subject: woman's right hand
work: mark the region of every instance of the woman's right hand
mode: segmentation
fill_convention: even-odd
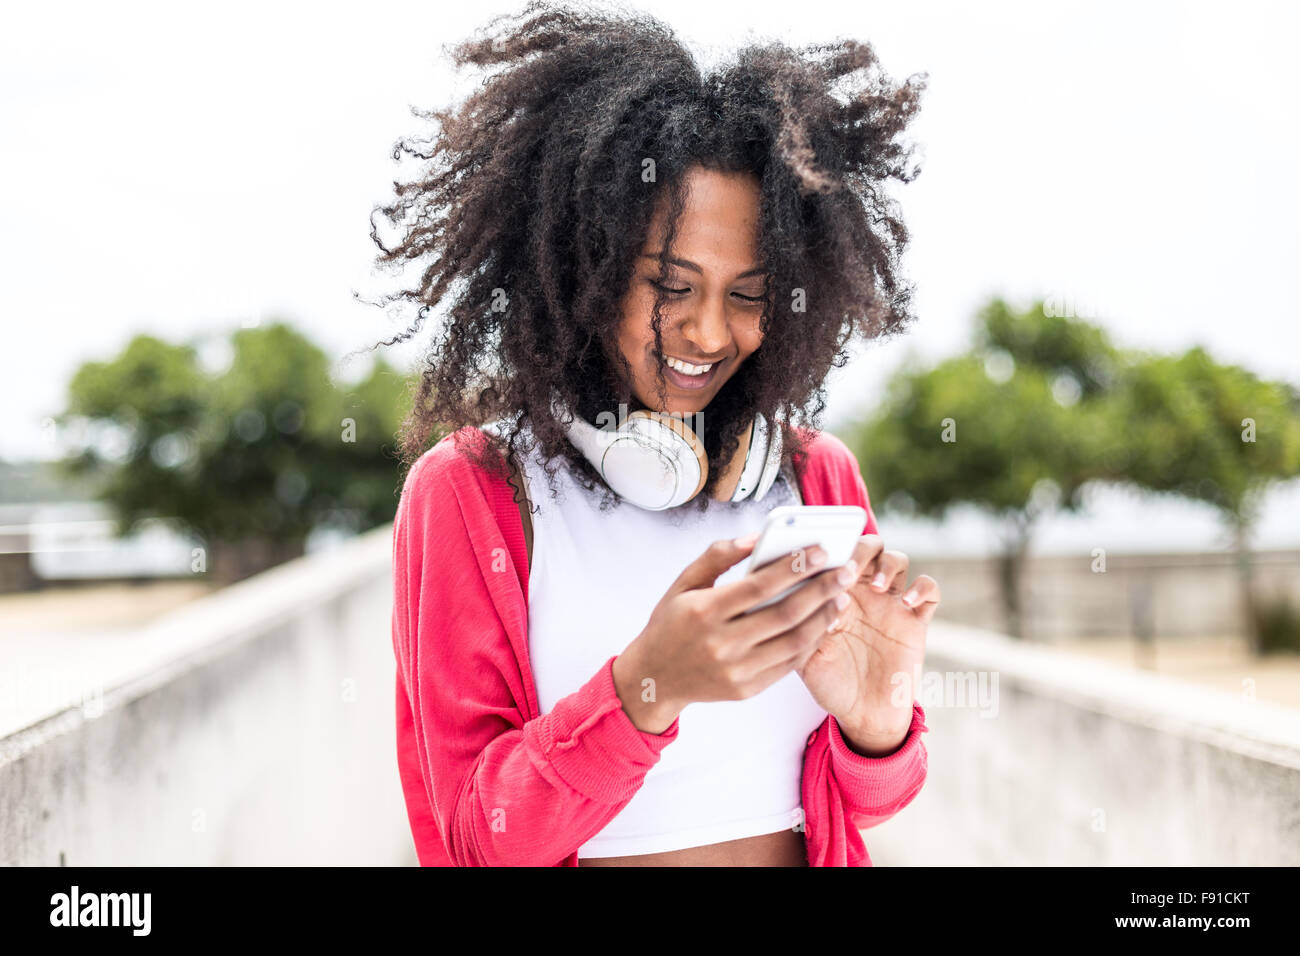
[[[634,725],[644,732],[663,733],[689,702],[740,700],[754,696],[795,669],[811,653],[848,601],[846,591],[858,577],[856,565],[820,571],[827,555],[820,546],[794,551],[735,581],[715,588],[715,579],[752,552],[757,534],[740,539],[715,541],[679,575],[655,607],[645,628],[614,661],[613,674],[617,694]],[[806,578],[815,579],[782,599],[750,614],[743,613]]]

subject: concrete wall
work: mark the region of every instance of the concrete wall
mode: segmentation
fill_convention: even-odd
[[[924,673],[915,684],[927,716],[928,780],[918,797],[895,818],[863,834],[877,865],[1300,865],[1300,712],[1012,640],[997,633],[935,622],[928,636]]]
[[[394,664],[391,643],[391,526],[385,526],[329,552],[305,557],[186,605],[158,620],[138,636],[130,666],[88,698],[94,706],[74,706],[0,740],[0,863],[49,865],[393,865],[415,863],[396,767],[394,727]]]
[[[1103,571],[1091,555],[1032,555],[1026,559],[1023,581],[1026,635],[1038,641],[1099,636],[1123,636],[1140,633],[1144,623],[1153,637],[1172,637],[1244,634],[1246,630],[1234,555],[1226,552],[1106,554]],[[924,572],[939,581],[944,595],[940,615],[962,624],[999,631],[1005,628],[997,563],[992,559],[909,555],[909,579]],[[1254,591],[1265,600],[1283,596],[1300,608],[1300,550],[1275,550],[1252,553]]]
[[[322,554],[314,554],[183,606],[145,629],[89,706],[72,706],[0,739],[0,863],[46,865],[411,864],[415,861],[395,764],[389,526]],[[998,634],[938,621],[930,629],[926,666],[916,691],[928,714],[929,781],[913,803],[894,819],[865,833],[876,864],[1300,864],[1300,713],[1007,639]]]

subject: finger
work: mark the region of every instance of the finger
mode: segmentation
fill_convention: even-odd
[[[743,685],[741,690],[745,698],[752,698],[791,673],[796,669],[794,659],[784,661],[765,669],[757,674]]]
[[[845,593],[858,578],[859,574],[851,560],[846,566],[824,570],[793,592],[774,603],[728,622],[742,644],[752,647],[798,627],[829,603],[836,615],[848,608],[851,598]]]
[[[875,592],[900,595],[904,587],[909,560],[905,553],[895,550],[885,550],[880,552],[873,566],[865,571],[863,576]]]
[[[802,652],[796,660],[794,670],[801,671],[812,657],[831,635],[835,633],[839,619],[837,618],[836,622],[832,623],[831,627],[809,643],[805,651]]]
[[[876,560],[884,548],[883,538],[878,534],[865,534],[860,536],[855,546],[852,557],[856,561],[864,576],[874,568]]]
[[[754,533],[741,538],[716,540],[698,557],[684,568],[669,589],[669,593],[712,587],[719,576],[743,559],[751,554],[759,536]]]
[[[826,602],[795,628],[762,642],[755,647],[746,662],[756,670],[756,679],[762,680],[765,674],[778,674],[778,668],[793,669],[803,664],[816,649],[839,613],[832,602]]]
[[[821,572],[827,555],[825,549],[815,545],[806,549],[797,549],[764,565],[753,573],[717,588],[713,598],[716,607],[727,619],[740,615],[757,605],[780,594],[799,581]]]
[[[920,575],[914,581],[912,587],[907,590],[902,597],[903,603],[912,608],[913,612],[924,621],[928,622],[933,616],[941,598],[939,586],[935,579],[927,575]]]
[[[860,569],[859,580],[868,580],[868,574],[873,573],[883,548],[883,540],[879,534],[865,534],[860,536],[853,550],[853,559]]]

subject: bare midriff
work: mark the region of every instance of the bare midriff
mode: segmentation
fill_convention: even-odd
[[[702,846],[672,851],[631,856],[579,858],[578,866],[769,866],[774,867],[807,866],[806,844],[803,832],[788,828],[778,832]]]

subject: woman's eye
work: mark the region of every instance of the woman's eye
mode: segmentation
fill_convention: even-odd
[[[686,294],[691,291],[689,287],[677,289],[667,286],[653,279],[647,281],[653,286],[669,294],[678,295]],[[758,303],[763,301],[763,296],[749,296],[738,293],[731,293],[738,299],[747,303]]]

